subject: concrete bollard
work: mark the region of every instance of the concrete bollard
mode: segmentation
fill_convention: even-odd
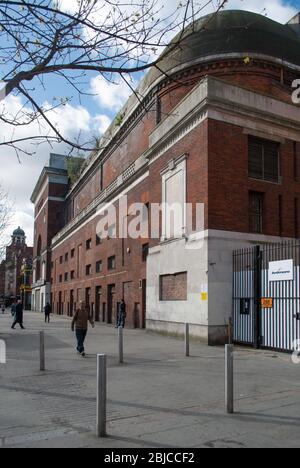
[[[227,414],[234,414],[234,361],[233,357],[234,349],[233,345],[226,345],[225,348],[225,400],[226,410]]]
[[[122,364],[124,363],[124,337],[123,328],[121,327],[118,328],[119,344],[119,363]]]
[[[107,359],[106,355],[98,355],[97,358],[97,412],[96,433],[98,438],[106,437],[106,417],[107,395]]]
[[[190,327],[188,323],[186,323],[185,326],[185,353],[186,357],[189,357],[190,355]]]
[[[44,331],[41,331],[39,335],[40,347],[40,371],[45,371],[45,335]]]

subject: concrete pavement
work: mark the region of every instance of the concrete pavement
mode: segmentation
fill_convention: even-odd
[[[185,358],[183,342],[174,338],[161,337],[138,330],[125,330],[125,363],[119,366],[117,357],[118,343],[117,330],[104,325],[99,325],[89,332],[87,343],[87,359],[80,358],[74,351],[74,336],[70,330],[70,319],[53,316],[50,325],[45,325],[41,314],[25,313],[25,331],[10,329],[11,318],[8,312],[0,317],[0,339],[6,340],[8,363],[0,366],[0,447],[56,447],[157,448],[230,447],[234,448],[253,447],[300,447],[300,365],[292,364],[290,356],[269,352],[237,349],[235,353],[235,378],[236,414],[229,416],[224,412],[224,348],[210,348],[198,343],[191,343],[191,358]],[[95,436],[96,392],[96,353],[106,353],[108,357],[108,438],[99,440]],[[46,331],[46,372],[39,372],[38,333],[41,329]]]

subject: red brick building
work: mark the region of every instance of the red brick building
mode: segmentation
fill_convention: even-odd
[[[35,303],[38,310],[47,300],[51,300],[56,313],[71,315],[79,302],[83,300],[89,304],[97,320],[114,324],[118,304],[123,297],[127,304],[129,326],[181,334],[183,322],[192,323],[191,332],[211,343],[223,342],[226,337],[228,320],[232,311],[232,250],[257,243],[275,242],[300,236],[300,107],[292,103],[293,81],[300,77],[300,35],[299,16],[287,25],[277,23],[263,16],[241,11],[224,11],[197,21],[192,34],[188,31],[181,47],[173,51],[160,65],[160,70],[151,70],[141,83],[138,92],[143,98],[142,103],[132,96],[122,110],[122,123],[113,123],[102,140],[104,148],[89,159],[77,182],[70,187],[64,159],[56,158],[44,171],[31,198],[36,208],[35,233]],[[107,208],[114,205],[119,213],[123,195],[128,196],[128,205],[139,202],[150,208],[155,204],[191,206],[194,222],[189,224],[185,207],[175,229],[163,209],[155,227],[154,215],[149,215],[150,226],[158,228],[158,235],[140,238],[114,238],[113,231],[128,227],[134,219],[130,211],[118,218],[107,239],[99,239],[97,226]],[[199,229],[195,224],[197,203],[204,207],[203,227]],[[149,218],[147,210],[140,216]]]
[[[6,247],[6,256],[0,267],[0,295],[2,301],[3,299],[8,306],[12,301],[22,297],[22,266],[24,262],[32,262],[33,248],[27,246],[25,232],[19,226],[12,234],[11,244]],[[30,307],[30,296],[23,305]]]

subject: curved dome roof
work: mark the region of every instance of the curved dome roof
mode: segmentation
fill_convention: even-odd
[[[181,46],[175,48],[160,62],[159,67],[163,72],[168,72],[179,66],[210,57],[228,54],[259,54],[265,55],[300,66],[300,37],[289,25],[283,25],[259,14],[238,10],[227,10],[214,14],[208,15],[200,19],[186,29]],[[149,73],[149,81],[152,82],[162,74],[159,70],[155,69]],[[165,52],[179,39],[177,35]]]
[[[21,229],[20,226],[15,230],[14,229],[13,236],[16,237],[25,237],[25,233],[24,230]]]

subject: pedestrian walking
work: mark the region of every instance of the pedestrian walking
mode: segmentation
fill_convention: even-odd
[[[45,316],[45,323],[50,323],[50,316],[52,312],[52,309],[50,303],[48,302],[44,308]]]
[[[89,308],[84,302],[81,302],[79,307],[76,311],[72,323],[72,331],[76,330],[75,331],[77,342],[77,351],[82,357],[86,356],[84,344],[88,330],[88,324],[89,322],[94,329],[95,325]]]
[[[6,309],[4,302],[1,307],[2,313],[3,315],[5,313]]]
[[[125,323],[127,314],[126,311],[126,304],[124,300],[123,298],[119,306],[117,321],[117,325],[116,328],[125,328]]]
[[[15,300],[11,306],[11,312],[12,318],[14,318],[16,313],[16,302]]]
[[[23,305],[21,300],[18,300],[16,306],[15,316],[14,321],[11,328],[14,329],[15,329],[16,324],[19,324],[22,330],[26,329],[25,328],[23,325]]]

